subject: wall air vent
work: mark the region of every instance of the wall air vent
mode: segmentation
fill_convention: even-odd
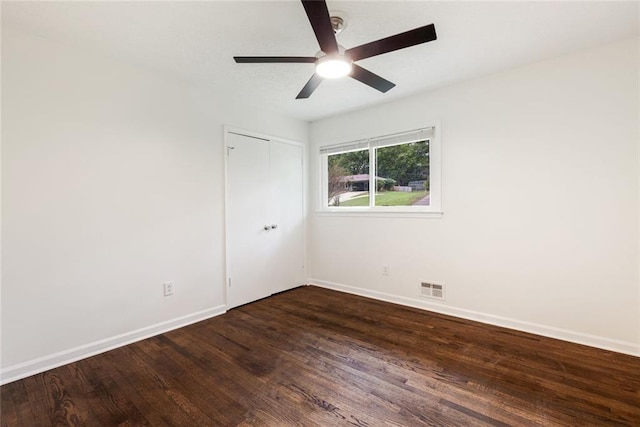
[[[444,284],[429,282],[421,282],[421,296],[429,298],[445,300],[445,288]]]

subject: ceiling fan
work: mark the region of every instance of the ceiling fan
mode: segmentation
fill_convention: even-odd
[[[318,42],[321,50],[314,56],[309,57],[291,56],[234,56],[235,63],[312,63],[316,66],[314,74],[297,96],[296,99],[308,98],[325,78],[336,78],[348,75],[353,78],[383,93],[393,88],[395,84],[365,69],[354,63],[356,61],[397,50],[436,40],[435,26],[431,24],[345,50],[342,46],[338,45],[335,35],[341,28],[343,21],[340,17],[331,17],[326,4],[325,0],[301,0]]]

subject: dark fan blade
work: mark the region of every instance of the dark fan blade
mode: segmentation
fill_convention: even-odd
[[[321,50],[327,54],[338,53],[338,47],[331,22],[327,6],[325,0],[301,0],[309,20],[313,29]]]
[[[345,53],[354,61],[363,59],[405,48],[419,44],[435,40],[437,38],[434,25],[432,24],[422,27],[372,42],[349,49]]]
[[[317,59],[316,57],[252,57],[243,57],[235,56],[234,59],[236,63],[315,63]]]
[[[323,78],[318,75],[314,73],[314,74],[311,78],[306,84],[297,96],[296,99],[304,99],[309,97],[323,80]]]
[[[382,92],[386,92],[395,86],[395,84],[353,63],[352,68],[351,77],[369,86]]]

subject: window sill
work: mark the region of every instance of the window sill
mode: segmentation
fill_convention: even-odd
[[[375,218],[379,217],[384,218],[411,218],[434,219],[441,219],[444,213],[441,211],[394,211],[372,210],[317,210],[316,215],[324,217],[371,217]]]

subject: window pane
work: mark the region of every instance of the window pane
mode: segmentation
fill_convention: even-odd
[[[328,169],[327,173],[328,181],[328,206],[333,207],[369,206],[369,149],[328,155]]]
[[[378,148],[376,150],[376,185],[375,206],[430,206],[429,185],[429,139],[417,142]]]

